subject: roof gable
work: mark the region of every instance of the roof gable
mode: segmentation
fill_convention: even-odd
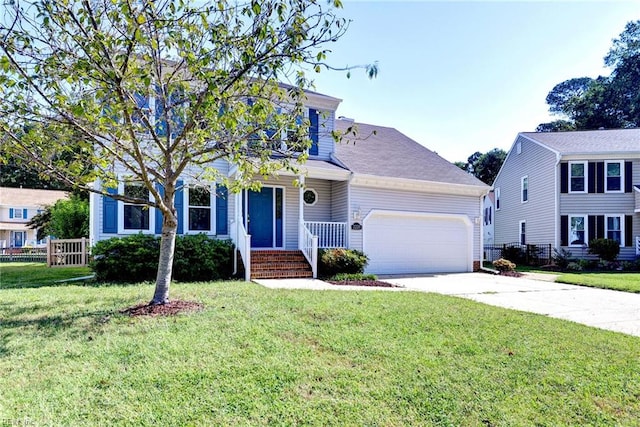
[[[626,154],[640,154],[640,129],[617,129],[613,130],[572,131],[562,132],[524,132],[519,134],[563,155],[588,154],[611,154],[615,153]]]
[[[68,198],[67,192],[55,190],[33,189],[16,188],[4,187],[0,187],[0,205],[6,206],[25,207],[42,207],[55,204],[55,202],[61,199]]]

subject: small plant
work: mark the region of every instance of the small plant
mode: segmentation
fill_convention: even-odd
[[[589,242],[589,248],[588,252],[591,254],[597,255],[601,260],[610,262],[615,261],[620,251],[620,245],[618,241],[611,239],[598,238],[600,239],[594,239]]]
[[[328,280],[335,281],[353,281],[370,280],[374,281],[379,279],[377,276],[373,274],[351,273],[341,273],[333,276]]]
[[[506,259],[502,258],[499,259],[493,262],[493,264],[494,268],[500,272],[510,272],[515,271],[516,266],[517,265],[512,262]]]
[[[555,263],[558,267],[562,269],[566,269],[570,262],[571,252],[564,248],[559,251],[558,250],[554,248],[554,254],[553,259]]]
[[[325,249],[320,251],[318,267],[320,277],[331,277],[341,273],[354,274],[359,273],[363,273],[365,268],[368,263],[368,258],[363,252],[352,249]]]
[[[502,251],[501,258],[509,260],[514,263],[523,264],[526,258],[526,254],[524,250],[517,246],[506,246]]]
[[[567,266],[567,270],[572,271],[577,271],[575,272],[582,271],[583,271],[583,266],[578,262],[569,262]],[[580,260],[578,261],[582,261],[584,260]]]

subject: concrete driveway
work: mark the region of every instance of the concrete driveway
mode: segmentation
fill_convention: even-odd
[[[550,316],[604,329],[640,336],[640,294],[622,292],[555,283],[547,280],[552,277],[545,275],[535,276],[536,279],[524,277],[516,278],[480,273],[431,275],[422,277],[383,277],[379,279],[404,287],[402,288],[380,288],[349,286],[337,286],[313,279],[285,279],[255,280],[259,284],[272,288],[288,288],[326,290],[373,290],[433,292],[466,298],[491,305]]]

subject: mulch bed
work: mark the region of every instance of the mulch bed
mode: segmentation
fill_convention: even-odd
[[[382,287],[391,288],[397,288],[402,286],[392,284],[387,282],[376,280],[347,280],[343,281],[329,281],[327,282],[335,285],[360,286]]]
[[[171,316],[183,313],[198,311],[204,308],[204,304],[193,301],[172,300],[165,304],[151,305],[147,303],[131,307],[120,311],[120,313],[127,314],[132,317],[139,316]]]
[[[502,276],[515,277],[522,277],[523,275],[522,273],[515,271],[503,271],[498,274]]]

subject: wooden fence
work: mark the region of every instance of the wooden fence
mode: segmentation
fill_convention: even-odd
[[[87,266],[89,262],[89,254],[88,239],[84,238],[79,239],[49,239],[47,243],[47,266],[51,267],[74,266]]]

